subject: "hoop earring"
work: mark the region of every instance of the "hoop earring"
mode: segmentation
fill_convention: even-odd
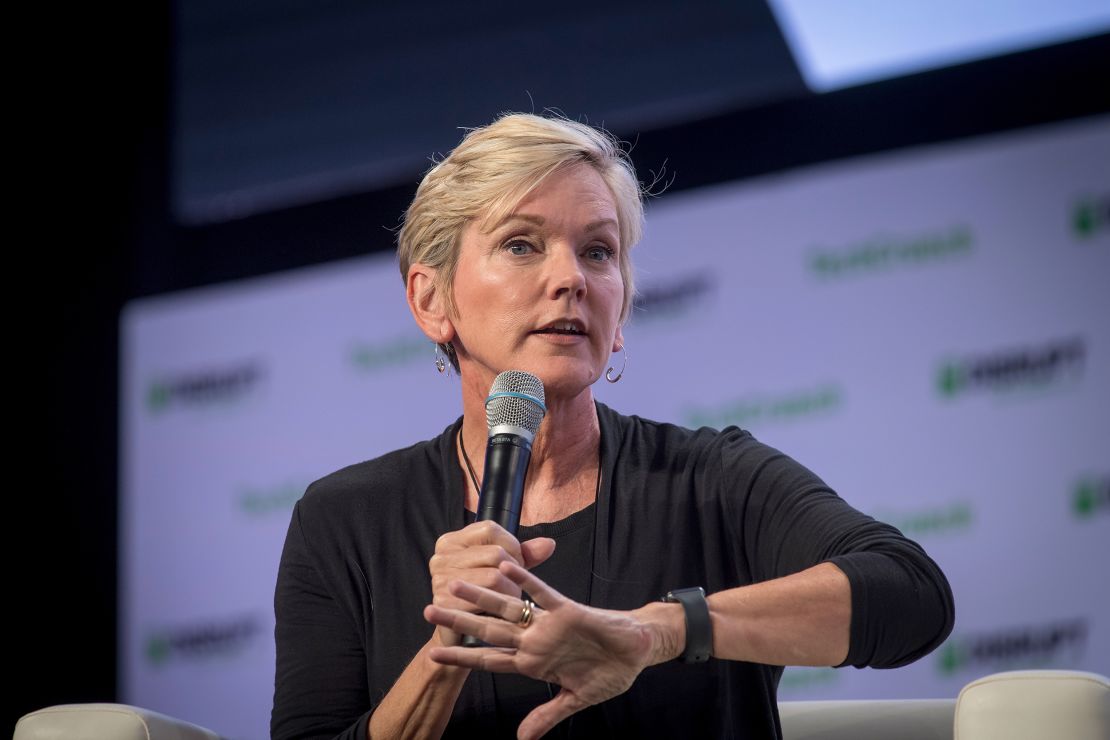
[[[613,367],[609,367],[606,372],[605,375],[606,380],[610,383],[617,383],[622,377],[627,365],[628,355],[626,347],[621,346],[621,350],[623,354],[623,358],[622,367],[615,377],[612,377]]]
[[[447,362],[441,354],[440,345],[436,342],[434,345],[434,361],[435,367],[439,374],[444,374],[447,370]]]

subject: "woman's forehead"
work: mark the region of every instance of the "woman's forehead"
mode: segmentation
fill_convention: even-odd
[[[481,233],[490,233],[513,221],[529,222],[542,227],[547,220],[543,200],[556,199],[572,201],[579,216],[589,222],[588,229],[595,229],[609,222],[619,230],[619,210],[616,198],[608,184],[595,168],[585,163],[576,163],[568,167],[552,172],[537,184],[513,198],[502,198],[490,205],[475,218]],[[565,215],[561,209],[555,216]]]

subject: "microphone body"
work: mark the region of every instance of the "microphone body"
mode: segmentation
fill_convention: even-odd
[[[487,443],[484,472],[476,519],[494,521],[510,533],[515,535],[519,525],[524,485],[531,454],[531,438],[504,430],[490,436]]]

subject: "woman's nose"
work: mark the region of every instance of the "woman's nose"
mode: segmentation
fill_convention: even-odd
[[[586,292],[586,281],[584,271],[578,257],[573,248],[568,247],[552,250],[549,254],[549,275],[550,287],[553,297],[560,297],[566,293],[572,293],[576,299],[584,296]]]

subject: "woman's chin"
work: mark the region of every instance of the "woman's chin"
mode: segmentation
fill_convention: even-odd
[[[592,364],[579,359],[566,357],[544,357],[510,362],[510,366],[503,367],[505,371],[511,370],[531,373],[540,379],[543,384],[547,402],[570,400],[587,391],[600,377],[600,371]],[[483,370],[478,364],[468,373],[464,362],[463,376],[473,373],[472,378],[479,383],[479,377],[490,376],[488,381],[490,384],[498,372],[493,368]]]
[[[560,362],[549,362],[544,366],[531,371],[540,378],[543,383],[548,403],[557,400],[567,400],[575,398],[584,393],[588,393],[590,388],[599,378],[601,374],[591,367],[585,367],[580,364],[567,366]]]

